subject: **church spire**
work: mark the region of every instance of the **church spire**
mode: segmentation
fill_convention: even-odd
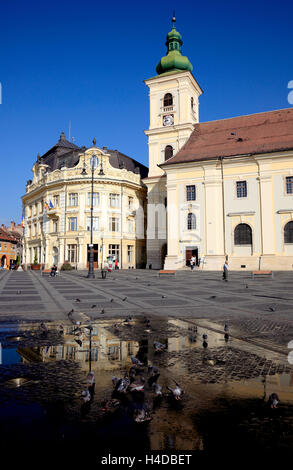
[[[167,48],[167,52],[166,56],[162,57],[156,68],[158,75],[164,74],[165,73],[188,70],[191,72],[193,68],[190,62],[186,56],[182,56],[181,52],[182,40],[181,34],[176,30],[175,23],[176,21],[175,12],[174,10],[172,20],[172,29],[168,34],[166,44]]]

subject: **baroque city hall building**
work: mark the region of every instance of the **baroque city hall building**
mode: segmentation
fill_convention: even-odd
[[[121,268],[149,266],[154,269],[184,269],[193,255],[201,269],[220,270],[227,258],[230,269],[241,270],[267,269],[288,270],[293,268],[293,108],[201,123],[199,119],[199,100],[202,90],[192,73],[193,68],[188,58],[181,54],[182,39],[173,19],[172,29],[167,36],[167,53],[158,63],[155,76],[144,81],[149,89],[150,124],[145,133],[148,137],[149,159],[149,170],[138,162],[116,151],[96,147],[80,148],[68,141],[62,132],[59,142],[33,165],[33,180],[28,181],[23,201],[25,218],[24,263],[32,263],[35,258],[46,267],[68,261],[80,268],[85,268],[88,262],[89,242],[90,199],[94,201],[93,218],[95,267],[99,266],[110,254],[118,258]],[[91,158],[97,159],[94,181],[94,191],[91,195]]]

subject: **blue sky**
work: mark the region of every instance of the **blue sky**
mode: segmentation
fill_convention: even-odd
[[[183,38],[182,54],[187,55],[193,66],[193,74],[204,91],[200,99],[200,122],[289,107],[287,83],[293,79],[292,31],[293,5],[291,1],[249,0],[240,2],[208,0],[201,2],[183,0],[138,2],[134,1],[64,0],[43,2],[14,0],[0,3],[0,31],[1,47],[0,80],[2,87],[2,103],[0,107],[0,150],[2,177],[0,188],[0,223],[21,222],[21,197],[24,193],[26,180],[32,178],[31,168],[38,152],[42,154],[56,143],[62,130],[68,137],[69,121],[71,121],[71,134],[76,144],[90,146],[93,138],[97,139],[97,145],[117,149],[147,165],[147,139],[143,132],[149,125],[148,90],[142,80],[155,75],[156,64],[166,52],[165,41],[171,26],[172,13],[175,8],[177,21],[176,26]]]

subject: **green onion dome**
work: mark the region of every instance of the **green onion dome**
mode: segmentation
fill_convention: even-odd
[[[168,72],[189,70],[192,73],[193,67],[189,60],[186,56],[182,56],[181,52],[182,40],[181,34],[177,31],[175,27],[175,22],[176,20],[173,16],[172,21],[173,23],[171,31],[168,33],[167,38],[166,44],[167,48],[167,56],[162,57],[156,68],[157,74],[161,75]]]

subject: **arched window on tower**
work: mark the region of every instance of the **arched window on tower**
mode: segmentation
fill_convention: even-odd
[[[190,230],[195,230],[196,228],[196,218],[194,214],[193,213],[189,213],[187,219],[187,229]]]
[[[284,228],[284,243],[287,244],[293,244],[293,221],[291,221],[287,223]]]
[[[251,227],[247,224],[243,223],[236,225],[234,232],[234,245],[252,245],[252,232]]]
[[[163,102],[164,107],[172,106],[173,104],[173,97],[171,93],[166,93],[168,94],[165,94]]]
[[[173,156],[173,147],[171,145],[167,145],[165,148],[165,161],[169,159]]]

